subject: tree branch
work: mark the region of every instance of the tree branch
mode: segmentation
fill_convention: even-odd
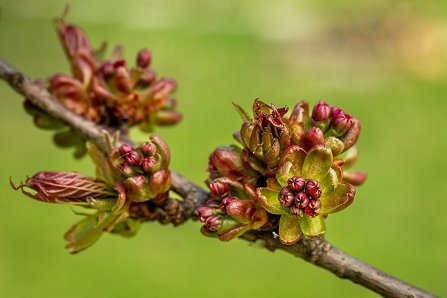
[[[282,250],[327,270],[342,278],[348,279],[387,297],[436,297],[424,291],[380,271],[334,247],[323,239],[311,240],[305,239],[293,245],[284,245],[270,232],[250,231],[241,237],[251,242],[262,241],[265,248],[271,251]],[[112,134],[116,131],[110,128],[100,126],[77,115],[67,109],[41,85],[27,77],[19,71],[0,59],[0,77],[10,85],[14,90],[30,100],[34,104],[56,118],[68,124],[87,139],[103,150],[107,151],[107,132]],[[207,198],[207,193],[201,188],[177,173],[172,172],[172,190],[183,198],[183,201],[170,199],[165,210],[160,210],[157,214],[151,213],[145,204],[130,211],[137,215],[144,220],[150,220],[157,219],[164,223],[172,222],[174,225],[182,223],[188,219],[197,219],[196,208],[204,203]],[[119,142],[132,143],[123,134]]]

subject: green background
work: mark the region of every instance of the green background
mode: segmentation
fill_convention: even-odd
[[[327,239],[342,250],[386,272],[441,296],[447,296],[445,282],[447,227],[445,216],[447,210],[446,155],[447,102],[446,47],[446,6],[439,1],[392,1],[369,1],[360,5],[358,1],[158,1],[99,1],[71,1],[71,12],[68,19],[86,30],[94,46],[107,39],[109,45],[124,44],[126,57],[132,61],[139,48],[148,47],[154,54],[153,66],[159,75],[174,77],[179,83],[177,95],[184,120],[176,128],[157,130],[169,142],[172,152],[172,168],[200,184],[206,177],[207,156],[216,146],[233,142],[231,134],[240,128],[240,119],[231,104],[233,100],[249,110],[254,97],[290,107],[303,98],[313,103],[320,99],[341,107],[361,120],[364,128],[359,141],[360,157],[355,169],[368,171],[369,177],[365,185],[358,189],[355,201],[351,207],[327,220]],[[9,187],[8,176],[17,182],[41,170],[73,170],[92,175],[94,169],[87,158],[77,161],[71,158],[71,152],[53,147],[50,133],[34,127],[22,108],[22,99],[2,82],[0,86],[0,186],[0,292],[3,297],[359,297],[376,297],[372,292],[282,252],[273,253],[239,240],[224,243],[201,236],[199,223],[189,223],[176,228],[148,222],[132,240],[105,234],[92,248],[72,257],[64,248],[63,233],[78,219],[69,207],[45,204],[30,200]],[[44,78],[55,72],[68,73],[68,66],[51,22],[63,10],[63,1],[0,0],[0,57],[32,77]],[[144,140],[145,136],[135,131],[135,139]]]

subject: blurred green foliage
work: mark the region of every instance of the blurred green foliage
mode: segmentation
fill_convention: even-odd
[[[231,105],[232,100],[249,109],[254,98],[277,104],[293,106],[299,100],[306,99],[313,103],[321,99],[341,107],[361,120],[364,128],[359,143],[361,153],[356,168],[370,172],[365,186],[359,188],[353,205],[339,215],[328,219],[327,239],[346,252],[391,274],[441,296],[447,295],[445,283],[447,224],[443,216],[447,209],[447,188],[446,179],[447,77],[444,72],[443,42],[433,32],[445,32],[445,24],[432,20],[441,20],[447,12],[439,1],[398,1],[391,5],[388,1],[373,1],[356,7],[358,1],[246,1],[147,1],[139,0],[94,2],[83,0],[71,2],[71,12],[68,19],[86,30],[94,46],[107,39],[110,46],[120,43],[124,44],[126,57],[131,60],[140,48],[148,47],[154,54],[153,66],[159,75],[173,77],[179,81],[179,108],[186,118],[176,128],[157,131],[170,143],[172,151],[172,168],[200,184],[205,179],[208,154],[218,145],[232,142],[231,134],[240,128],[240,119]],[[93,175],[93,168],[87,159],[77,161],[71,158],[71,152],[55,149],[49,133],[35,128],[21,106],[22,99],[4,83],[0,83],[0,137],[2,141],[0,193],[0,291],[3,297],[226,297],[372,297],[376,294],[281,252],[272,253],[238,240],[226,243],[201,236],[198,223],[189,223],[177,228],[148,222],[133,240],[105,234],[92,248],[73,257],[64,249],[62,235],[78,217],[69,208],[32,201],[9,187],[8,176],[16,182],[40,170],[73,170]],[[55,72],[68,72],[68,67],[52,25],[52,19],[62,11],[64,5],[55,1],[1,0],[0,57],[34,78],[44,78]],[[375,27],[386,33],[395,28],[385,25],[394,12],[400,16],[396,28],[407,28],[418,21],[426,31],[404,32],[403,41],[409,40],[408,47],[375,37]],[[420,55],[420,37],[432,36],[429,55]],[[364,18],[371,21],[368,31],[358,30]],[[144,140],[145,136],[135,131],[135,139]]]

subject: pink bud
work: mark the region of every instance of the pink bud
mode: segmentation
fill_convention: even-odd
[[[304,208],[308,205],[310,200],[308,196],[303,192],[299,192],[294,198],[295,205],[300,208]]]
[[[288,180],[288,188],[296,192],[301,191],[305,185],[305,179],[302,178],[297,176],[295,176],[289,179]]]
[[[154,144],[147,142],[145,142],[142,147],[142,151],[144,155],[149,156],[151,156],[155,154],[156,152],[156,146]]]
[[[211,216],[209,217],[208,217],[205,224],[208,230],[213,231],[217,231],[222,227],[223,221],[219,216]]]
[[[145,72],[140,75],[140,82],[148,85],[155,81],[156,76],[155,72],[151,69],[147,69]]]
[[[294,194],[291,190],[287,188],[283,188],[281,192],[280,200],[281,204],[285,206],[286,207],[290,207],[292,204],[294,200]]]
[[[199,216],[201,222],[205,222],[208,217],[215,214],[215,210],[211,208],[207,207],[201,207],[197,209]]]
[[[305,188],[307,195],[315,199],[319,198],[321,195],[321,187],[317,181],[315,180],[308,180]]]
[[[119,169],[120,172],[126,176],[130,177],[136,174],[136,172],[132,169],[127,161],[124,161],[124,162],[120,164]]]
[[[313,147],[317,145],[324,145],[325,143],[325,139],[324,134],[320,128],[316,127],[312,127],[304,133],[301,139],[301,144],[300,144],[304,150],[308,151]]]
[[[126,160],[130,165],[135,166],[139,166],[141,164],[142,160],[141,156],[135,151],[130,151],[126,156]]]
[[[351,115],[344,113],[339,113],[333,120],[332,127],[335,132],[340,136],[344,135],[351,127],[353,123],[353,118]]]
[[[222,212],[226,213],[226,209],[227,205],[231,203],[231,202],[235,200],[235,198],[233,197],[228,197],[224,199],[223,199],[220,205],[220,210],[221,208]]]
[[[152,55],[150,51],[146,49],[141,49],[137,55],[136,63],[138,67],[144,68],[148,67],[151,61]]]
[[[107,79],[112,77],[114,72],[114,67],[112,63],[107,61],[108,62],[104,62],[100,67],[100,72],[103,78]]]
[[[141,166],[146,173],[150,173],[153,167],[154,167],[157,162],[155,158],[153,157],[147,157],[143,159],[141,163]]]
[[[324,122],[328,121],[331,115],[331,108],[327,103],[323,101],[319,101],[315,106],[312,113],[312,119],[315,121],[320,122]]]
[[[229,188],[227,183],[222,182],[218,181],[213,181],[209,186],[212,191],[218,196],[224,196],[228,194]]]
[[[345,112],[341,109],[337,107],[332,107],[331,110],[332,115],[332,119],[333,119],[338,115],[341,113],[343,113]]]
[[[311,217],[317,216],[318,215],[314,210],[309,207],[307,207],[304,209],[306,214]]]
[[[131,152],[135,151],[134,150],[134,149],[131,145],[127,144],[123,144],[123,145],[119,147],[119,152],[121,156],[125,156]]]
[[[113,67],[116,69],[122,67],[126,67],[126,63],[125,60],[121,59],[118,60],[117,60],[113,63]]]
[[[317,199],[314,199],[310,200],[310,201],[308,206],[312,209],[316,211],[317,211],[321,208],[321,204],[319,200]]]

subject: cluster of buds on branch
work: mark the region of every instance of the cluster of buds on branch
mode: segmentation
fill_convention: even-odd
[[[360,121],[336,107],[330,107],[326,102],[317,102],[310,116],[308,103],[304,101],[297,104],[288,116],[288,107],[278,108],[256,99],[253,105],[254,119],[238,105],[234,105],[244,121],[239,132],[234,134],[235,139],[243,146],[219,147],[210,155],[208,184],[211,189],[207,206],[198,210],[204,225],[201,231],[208,236],[216,236],[222,240],[228,240],[241,235],[249,230],[271,230],[278,233],[281,241],[285,244],[294,244],[304,236],[308,238],[321,237],[326,231],[324,219],[330,214],[340,211],[352,203],[355,193],[354,185],[361,185],[366,180],[366,172],[345,172],[346,168],[352,166],[359,155],[355,145],[361,130]],[[227,208],[234,202],[241,202],[233,208]],[[243,219],[238,214],[244,214]]]
[[[100,50],[94,51],[85,33],[79,28],[73,25],[65,23],[63,16],[57,20],[57,31],[72,71],[72,75],[58,74],[52,76],[48,82],[41,82],[48,86],[48,91],[57,97],[63,105],[75,113],[91,121],[126,132],[128,128],[137,125],[145,132],[152,132],[156,125],[163,126],[175,124],[181,120],[182,115],[176,111],[177,101],[172,95],[177,86],[176,82],[169,78],[157,78],[155,71],[150,66],[153,57],[149,50],[143,49],[137,53],[134,67],[129,67],[127,62],[123,58],[123,50],[121,46],[116,47],[112,54],[112,58],[107,60],[102,57],[105,50],[105,45]],[[41,128],[61,130],[54,138],[56,145],[63,147],[76,147],[75,157],[79,157],[86,153],[84,144],[86,140],[60,122],[44,112],[27,100],[25,104],[26,109],[34,118],[35,124]]]
[[[78,205],[90,209],[94,209],[93,213],[82,214],[86,216],[77,223],[66,233],[65,238],[68,242],[67,247],[71,253],[76,253],[90,246],[105,232],[109,232],[129,236],[135,234],[140,224],[140,219],[130,212],[134,206],[154,202],[160,205],[167,201],[171,182],[171,174],[169,168],[170,153],[167,145],[162,138],[152,135],[149,141],[134,149],[130,145],[125,144],[116,149],[110,148],[110,154],[105,154],[89,142],[86,146],[89,154],[96,167],[96,178],[89,177],[75,172],[39,172],[18,186],[11,184],[14,189],[21,189],[24,194],[34,199],[44,202]]]

